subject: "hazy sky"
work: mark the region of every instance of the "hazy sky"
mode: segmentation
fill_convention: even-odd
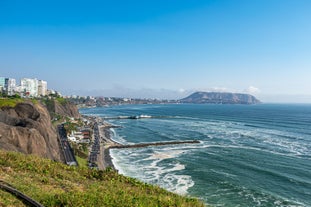
[[[36,0],[0,0],[0,76],[20,78],[25,77],[35,77],[48,81],[48,86],[66,94],[117,96],[156,97],[171,98],[182,97],[196,90],[250,92],[266,102],[311,102],[311,0],[128,0],[76,1],[52,0],[48,1]]]

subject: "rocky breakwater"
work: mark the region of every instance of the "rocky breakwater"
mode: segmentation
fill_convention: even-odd
[[[143,143],[134,144],[130,145],[126,145],[116,144],[112,146],[110,146],[110,149],[115,148],[141,148],[153,146],[161,146],[170,145],[187,144],[197,144],[201,142],[197,140],[188,140],[186,141],[173,141],[161,142]]]
[[[40,103],[35,103],[24,101],[26,102],[19,103],[14,107],[2,107],[0,110],[0,149],[11,151],[16,151],[21,152],[27,154],[35,154],[42,157],[47,158],[54,160],[60,161],[61,159],[60,150],[58,142],[56,130],[52,124],[50,115],[46,107]]]

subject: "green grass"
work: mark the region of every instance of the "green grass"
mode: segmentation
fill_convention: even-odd
[[[19,98],[0,98],[0,108],[5,107],[15,107],[17,103],[23,102],[23,100]]]
[[[31,101],[33,104],[38,104],[39,103],[38,99],[32,98]]]
[[[80,157],[76,155],[77,156],[75,156],[78,163],[79,167],[88,167],[88,164],[87,159],[83,158]]]
[[[143,183],[135,179],[123,176],[112,170],[101,171],[93,169],[73,167],[31,155],[26,156],[22,154],[14,152],[6,152],[0,150],[0,178],[14,186],[19,190],[28,195],[45,206],[98,206],[121,207],[128,207],[132,206],[139,207],[162,207],[184,207],[189,206],[193,207],[204,206],[201,202],[196,199],[185,197],[171,193],[159,187]],[[7,193],[0,192],[0,205],[7,206],[19,206],[19,203],[11,196],[7,197]]]
[[[17,97],[15,97],[11,96],[13,97],[0,98],[0,108],[5,107],[15,107],[18,103],[25,102],[26,99],[24,99]],[[34,104],[38,104],[39,101],[37,99],[31,98],[33,99],[27,99],[29,100]]]
[[[2,207],[2,206],[19,207],[23,207],[26,205],[21,201],[17,199],[16,198],[16,197],[9,193],[5,191],[0,190],[0,206]]]
[[[66,104],[68,101],[67,99],[60,97],[55,98],[56,102],[57,101],[62,105]]]

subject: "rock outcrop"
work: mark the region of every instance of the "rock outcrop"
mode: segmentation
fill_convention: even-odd
[[[51,122],[51,118],[49,113],[45,106],[40,103],[33,104],[32,102],[22,102],[24,103],[19,103],[14,107],[5,107],[0,109],[0,148],[9,151],[18,151],[27,154],[35,154],[47,158],[54,160],[60,161],[61,157],[59,145],[57,137],[57,133]]]
[[[46,106],[51,116],[55,115],[53,114],[58,114],[63,116],[67,116],[75,118],[80,118],[81,115],[80,114],[76,105],[69,102],[67,100],[61,103],[56,100],[52,99],[54,100],[48,100],[50,101],[46,103]]]
[[[57,114],[60,114],[65,116],[69,116],[75,118],[80,118],[80,116],[77,106],[68,102],[66,102],[63,104],[55,103],[55,108],[54,112]]]
[[[257,104],[261,102],[253,96],[248,94],[231,93],[219,92],[196,92],[185,98],[180,100],[181,103],[197,103],[202,104],[206,103],[217,104]]]

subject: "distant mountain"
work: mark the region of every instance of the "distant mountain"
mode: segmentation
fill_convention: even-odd
[[[261,102],[253,96],[248,94],[233,93],[221,92],[195,92],[189,96],[180,100],[181,103],[197,103],[202,104],[206,103],[217,104],[257,104]]]

